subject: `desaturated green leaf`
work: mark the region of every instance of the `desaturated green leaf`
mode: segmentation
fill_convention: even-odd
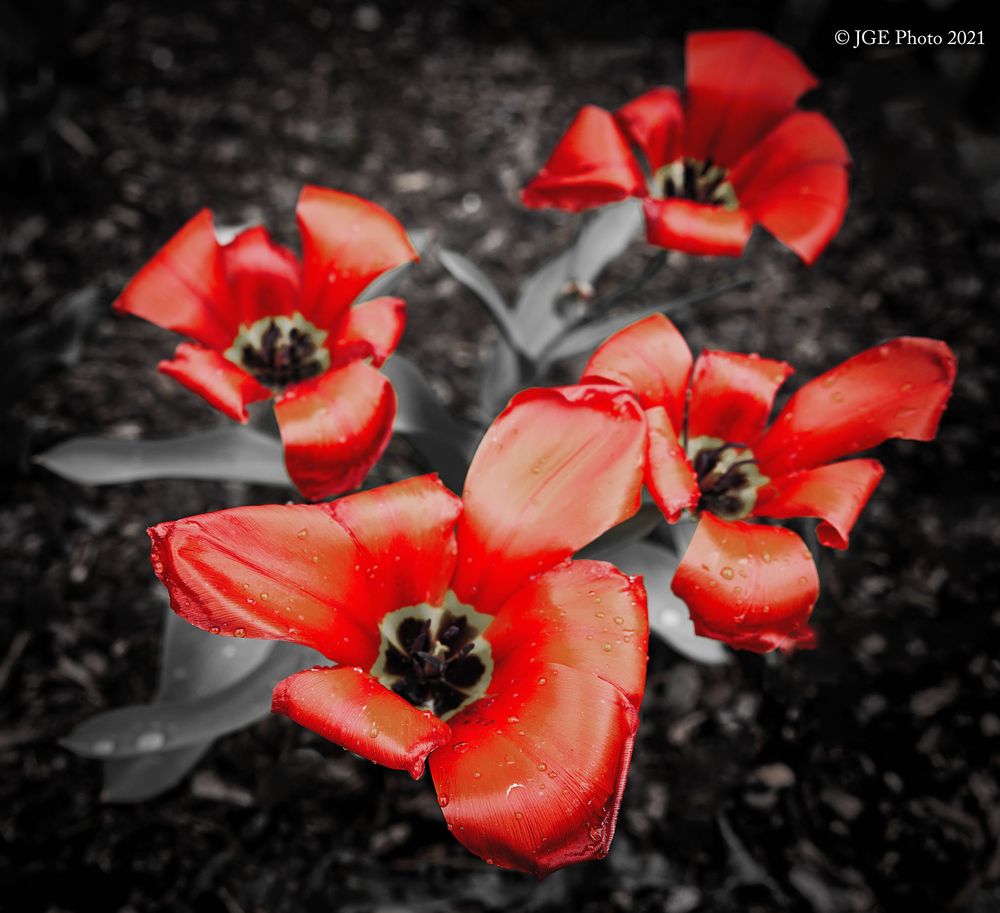
[[[125,440],[96,437],[78,437],[65,442],[35,457],[36,461],[58,475],[80,484],[103,485],[154,479],[197,479],[226,480],[282,486],[291,486],[284,464],[280,441],[239,424],[159,440]]]
[[[490,349],[479,378],[479,403],[484,415],[492,417],[502,410],[508,401],[522,387],[521,366],[519,358],[502,337],[498,337]]]
[[[179,783],[204,755],[213,743],[209,740],[189,747],[142,756],[105,761],[103,765],[103,788],[101,797],[105,802],[126,803],[141,802],[161,794]]]
[[[669,645],[688,658],[706,664],[721,664],[728,661],[728,653],[719,641],[696,635],[686,605],[672,592],[670,584],[679,562],[679,556],[660,545],[645,541],[630,543],[589,556],[608,561],[627,574],[642,575],[647,594],[650,630],[665,640]]]
[[[453,278],[472,291],[485,307],[489,315],[507,339],[520,348],[524,347],[509,307],[502,294],[493,282],[477,265],[460,253],[441,247],[436,253],[441,264]]]
[[[269,713],[273,687],[284,678],[323,659],[313,651],[295,644],[275,643],[264,659],[247,674],[222,689],[193,699],[162,701],[119,708],[96,716],[79,725],[63,740],[63,744],[80,755],[103,760],[118,760],[192,748],[245,727]],[[222,649],[238,642],[227,638]]]
[[[576,241],[569,247],[530,276],[524,285],[515,307],[515,320],[528,356],[537,357],[564,328],[565,322],[559,313],[558,304],[568,284],[574,281],[592,284],[610,261],[622,253],[638,232],[642,223],[641,206],[633,199],[622,203],[602,207],[584,224]]]
[[[606,532],[579,553],[579,557],[599,557],[609,550],[619,548],[642,539],[652,532],[663,520],[663,514],[644,491],[643,496],[644,502],[636,514]]]
[[[446,484],[455,491],[460,491],[469,462],[481,435],[480,430],[452,417],[418,368],[404,356],[396,355],[384,364],[382,371],[391,379],[397,398],[397,414],[394,426],[395,431],[405,436],[423,455]]]

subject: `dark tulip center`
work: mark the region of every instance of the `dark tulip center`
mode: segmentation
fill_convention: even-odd
[[[279,316],[262,318],[249,327],[242,326],[230,349],[225,353],[226,357],[241,367],[261,383],[272,388],[282,388],[322,374],[330,365],[329,353],[323,344],[327,335],[297,313],[291,317]]]
[[[675,161],[658,169],[653,180],[654,195],[662,199],[673,198],[681,198],[730,210],[738,209],[738,199],[727,169],[714,164],[711,160],[703,161],[692,158],[683,158]]]
[[[758,489],[769,481],[759,471],[751,450],[740,443],[725,442],[711,438],[703,437],[693,440],[688,448],[689,456],[697,478],[700,494],[697,511],[709,511],[724,519],[733,520],[742,519],[750,514],[756,501]]]
[[[416,707],[429,710],[443,719],[484,694],[490,678],[492,667],[489,645],[479,637],[489,619],[470,610],[464,612],[458,603],[454,607],[434,608],[423,606],[399,610],[385,617],[381,626],[382,640],[379,657],[371,673],[388,687]]]

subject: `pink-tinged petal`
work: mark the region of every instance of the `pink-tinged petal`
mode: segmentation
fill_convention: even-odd
[[[245,424],[248,420],[246,405],[271,398],[272,392],[215,350],[188,343],[182,343],[177,347],[173,360],[161,361],[157,367],[160,372],[175,379],[204,399],[211,405],[232,419]]]
[[[753,221],[744,210],[728,210],[721,207],[679,198],[659,199],[648,198],[643,201],[648,244],[698,255],[737,256],[741,254],[752,231]]]
[[[368,364],[356,360],[319,376],[290,387],[275,400],[275,411],[285,451],[286,467],[295,485],[305,497],[314,500],[330,497],[358,487],[385,450],[391,437],[396,408],[395,394],[389,380]]]
[[[610,112],[598,107],[588,105],[581,109],[540,172],[522,191],[521,197],[525,206],[536,208],[553,207],[576,212],[645,193],[645,180],[637,162]]]
[[[490,694],[451,718],[452,744],[430,755],[430,766],[439,802],[451,832],[464,846],[488,862],[542,876],[560,867],[606,856],[612,840],[638,723],[636,708],[613,684],[595,675],[559,664],[520,662],[514,657],[495,671]]]
[[[349,312],[346,325],[339,341],[341,345],[360,344],[367,343],[370,349],[370,356],[375,367],[380,367],[396,349],[404,330],[406,318],[406,304],[402,299],[393,297],[380,297],[362,303],[351,308]]]
[[[606,562],[576,560],[556,567],[530,581],[506,601],[484,635],[491,645],[493,662],[498,665],[513,656],[520,662],[557,663],[596,675],[615,685],[638,708],[644,692],[648,630],[645,590],[640,580],[628,577]]]
[[[305,186],[301,192],[296,210],[303,246],[302,313],[318,326],[333,331],[338,330],[348,307],[369,284],[386,271],[419,258],[405,231],[393,216],[374,203],[350,194],[315,186]]]
[[[583,382],[589,379],[605,379],[622,385],[635,393],[644,409],[660,406],[665,408],[676,430],[682,429],[687,388],[693,361],[688,345],[673,323],[662,314],[653,314],[615,333],[597,349],[585,368]]]
[[[706,350],[699,356],[694,369],[691,400],[688,417],[688,439],[708,436],[752,447],[764,431],[777,391],[794,369],[787,363],[745,354]]]
[[[636,399],[619,387],[582,385],[564,388],[532,389],[519,392],[487,431],[470,465],[463,497],[465,508],[459,523],[459,562],[453,587],[460,600],[485,613],[495,613],[505,600],[532,576],[558,564],[611,527],[635,513],[639,506],[644,459],[645,423]]]
[[[444,487],[434,474],[372,489],[327,504],[330,515],[348,531],[357,547],[357,562],[368,575],[369,603],[373,609],[373,620],[380,621],[384,613],[398,608],[422,604],[441,605],[454,571],[457,555],[454,527],[462,509],[461,500]]]
[[[794,532],[781,528],[722,520],[709,513],[704,513],[673,580],[671,589],[687,604],[697,634],[720,640],[736,648],[762,653],[778,648],[790,637],[801,646],[804,641],[803,634],[819,591],[818,575],[812,558],[804,543]]]
[[[249,326],[264,317],[283,315],[290,316],[299,309],[300,287],[300,265],[297,258],[292,252],[273,241],[265,227],[257,226],[239,234],[232,242],[222,248],[224,264],[233,307],[238,314],[242,324]]]
[[[681,95],[675,88],[654,88],[618,109],[614,116],[624,134],[642,150],[652,172],[682,157],[684,153],[684,107]]]
[[[797,470],[815,467],[870,448],[892,437],[925,441],[933,439],[952,390],[957,367],[955,355],[944,342],[927,338],[901,337],[857,355],[810,382],[795,393],[754,450],[762,472],[772,478]]]
[[[117,311],[138,316],[166,329],[188,336],[209,347],[223,350],[231,344],[237,332],[238,316],[232,307],[226,282],[221,249],[214,232],[212,215],[206,208],[193,218],[148,262],[125,288],[113,305]]]
[[[815,112],[796,112],[787,118],[741,159],[730,175],[742,208],[808,263],[813,262],[841,226],[848,201],[848,168],[850,156],[842,138],[826,118]]]
[[[394,769],[407,771],[416,779],[422,776],[426,759],[431,752],[448,742],[450,735],[449,727],[428,711],[420,711],[357,667],[342,666],[337,668],[319,667],[300,672],[280,682],[274,689],[272,711],[286,715],[301,725],[348,750],[378,764]]]
[[[686,154],[728,168],[791,112],[800,96],[819,83],[792,50],[766,35],[750,30],[693,32],[686,37]]]
[[[861,511],[884,474],[884,469],[878,461],[869,459],[855,459],[792,473],[773,480],[759,491],[753,515],[773,518],[814,517],[821,520],[817,528],[817,535],[821,544],[842,550],[848,546],[848,536]]]
[[[377,625],[387,612],[424,602],[441,602],[455,563],[454,521],[461,504],[432,476],[424,476],[346,497],[330,505],[298,505],[241,507],[160,524],[151,529],[153,569],[169,590],[173,610],[191,623],[213,633],[304,643],[340,663],[370,667],[377,657],[380,638]]]
[[[699,502],[700,492],[696,475],[679,441],[673,425],[665,410],[659,407],[645,411],[648,431],[646,456],[645,485],[668,522],[675,524],[685,510],[693,510]]]

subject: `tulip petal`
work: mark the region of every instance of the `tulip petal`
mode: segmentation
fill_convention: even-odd
[[[636,399],[622,388],[582,385],[573,387],[524,390],[515,397],[487,431],[469,468],[463,498],[465,509],[459,523],[459,563],[453,588],[460,600],[487,614],[496,612],[505,599],[518,589],[528,578],[558,564],[611,527],[635,513],[639,506],[644,458],[645,424]]]
[[[687,604],[697,634],[723,641],[731,646],[760,653],[776,649],[788,639],[800,646],[807,644],[807,622],[819,592],[818,576],[813,560],[804,543],[794,532],[781,528],[722,520],[705,512],[672,581],[673,592]]]
[[[406,304],[402,299],[393,297],[379,297],[356,305],[349,310],[346,326],[340,339],[340,344],[349,344],[369,343],[373,367],[379,367],[394,352],[404,331],[406,316]]]
[[[320,667],[302,671],[281,681],[274,689],[272,711],[284,714],[319,735],[375,763],[394,769],[407,771],[416,779],[422,776],[426,759],[431,752],[448,742],[450,735],[449,727],[428,711],[420,711],[357,667],[341,666],[336,668]]]
[[[800,96],[819,83],[792,50],[764,34],[750,30],[696,32],[688,34],[686,44],[686,149],[689,156],[728,168],[791,112]]]
[[[175,379],[204,399],[211,405],[229,417],[245,424],[249,418],[246,408],[248,404],[268,399],[273,394],[270,390],[215,350],[188,343],[182,343],[176,348],[173,360],[159,362],[158,368],[160,372]]]
[[[665,408],[676,430],[682,429],[687,388],[693,359],[686,342],[674,324],[663,314],[654,314],[632,324],[609,337],[594,353],[584,371],[583,383],[590,379],[604,379],[620,384],[633,391],[644,409],[660,406]]]
[[[218,634],[290,641],[308,645],[337,662],[369,668],[377,659],[380,640],[377,624],[387,612],[423,602],[440,602],[453,570],[455,549],[453,527],[459,506],[457,499],[434,478],[427,475],[344,498],[331,505],[274,505],[241,507],[159,524],[151,529],[153,569],[169,591],[172,609],[193,625]]]
[[[672,88],[654,88],[618,109],[614,116],[624,134],[642,150],[652,173],[683,156],[684,107],[680,92]]]
[[[522,191],[521,198],[525,206],[534,208],[553,207],[576,212],[593,207],[623,200],[627,197],[641,195],[645,189],[645,180],[637,162],[610,112],[589,104],[581,109],[540,172]]]
[[[677,522],[685,510],[692,510],[699,504],[700,492],[697,477],[679,441],[673,426],[664,409],[656,408],[646,411],[647,429],[647,457],[644,483],[669,524]]]
[[[848,168],[850,157],[843,139],[827,119],[816,112],[796,112],[788,117],[742,158],[730,175],[741,206],[783,243],[801,256],[805,262],[812,264],[842,224],[848,201]]]
[[[640,581],[625,575],[608,563],[588,560],[575,560],[558,566],[530,581],[506,601],[484,635],[491,645],[493,662],[498,665],[514,655],[520,661],[539,663],[557,663],[599,676],[615,685],[638,708],[644,691],[648,627],[645,590]]]
[[[371,282],[386,271],[419,258],[400,222],[379,206],[357,196],[316,186],[305,186],[301,192],[296,210],[303,246],[303,272],[302,311],[304,316],[323,329],[337,331],[348,307]]]
[[[699,357],[695,365],[688,419],[688,434],[691,441],[701,436],[710,436],[726,442],[739,443],[752,447],[764,431],[777,391],[794,369],[786,363],[745,354],[706,350]]]
[[[870,448],[892,437],[925,441],[933,439],[953,387],[957,363],[954,354],[944,342],[918,337],[901,337],[863,352],[804,385],[795,393],[754,450],[762,472],[772,478],[797,470],[815,467]]]
[[[831,464],[782,476],[773,480],[759,491],[752,515],[782,519],[796,517],[815,517],[821,520],[817,528],[817,536],[821,544],[838,549],[847,548],[849,534],[860,513],[884,474],[884,469],[878,461],[869,459],[856,459]]]
[[[164,328],[192,338],[209,347],[223,350],[231,344],[237,332],[238,316],[231,304],[223,264],[221,248],[215,236],[211,211],[204,209],[181,228],[128,284],[113,305],[117,311],[135,315]]]
[[[491,691],[497,696],[481,699],[451,719],[452,744],[430,755],[430,766],[439,802],[452,833],[466,848],[489,862],[542,876],[562,866],[606,856],[613,836],[638,722],[636,708],[615,686],[597,676],[560,664],[519,662],[514,657],[495,673]]]
[[[264,226],[257,226],[239,234],[232,242],[222,248],[223,258],[232,304],[242,324],[249,326],[264,317],[295,314],[299,307],[300,285],[300,267],[297,257],[289,250],[275,243]]]
[[[698,255],[740,256],[752,231],[753,223],[749,214],[741,210],[729,210],[721,207],[679,198],[660,199],[648,198],[643,200],[648,242],[652,245]]]
[[[275,399],[275,412],[285,450],[286,467],[297,488],[309,499],[318,500],[358,487],[384,451],[391,437],[396,408],[395,394],[389,380],[368,364],[356,360],[317,377],[292,386]]]

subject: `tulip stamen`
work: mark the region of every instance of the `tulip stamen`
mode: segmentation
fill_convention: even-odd
[[[231,347],[224,353],[227,358],[245,370],[266,387],[281,388],[323,374],[330,366],[330,355],[324,344],[328,334],[313,325],[300,314],[296,313],[290,317],[282,315],[261,318],[251,325],[241,325]]]
[[[708,511],[724,519],[737,520],[749,516],[756,502],[758,490],[769,481],[759,470],[752,451],[743,444],[723,441],[707,437],[700,437],[688,444],[688,453],[697,478],[700,495],[696,512]]]
[[[658,169],[653,177],[652,190],[654,196],[661,199],[681,198],[734,211],[739,208],[738,199],[727,169],[713,163],[711,159],[704,161],[688,157],[676,160]]]

